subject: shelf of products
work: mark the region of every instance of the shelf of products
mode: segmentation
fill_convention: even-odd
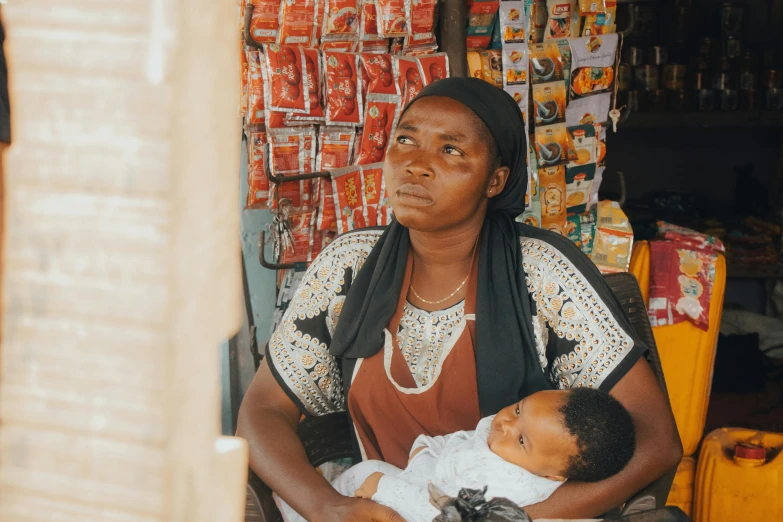
[[[622,121],[617,125],[621,129],[713,129],[717,130],[736,129],[752,129],[756,128],[771,129],[783,129],[783,113],[770,111],[744,111],[740,112],[701,112],[665,113],[634,113],[628,116],[628,120]]]

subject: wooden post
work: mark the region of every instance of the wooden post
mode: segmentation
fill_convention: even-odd
[[[239,163],[237,16],[235,2],[207,0],[94,1],[72,0],[66,6],[46,0],[28,0],[4,5],[14,137],[6,159],[2,361],[0,371],[0,522],[241,522],[248,451],[243,441],[229,440],[216,447],[219,432],[219,344],[239,328],[241,296],[237,200]]]
[[[466,38],[467,10],[467,0],[443,0],[443,4],[439,12],[440,19],[439,23],[441,34],[441,50],[447,53],[449,59],[450,71],[451,76],[462,77],[468,77]]]

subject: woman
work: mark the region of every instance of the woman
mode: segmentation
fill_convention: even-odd
[[[240,410],[238,434],[249,440],[251,467],[268,485],[309,521],[401,520],[397,514],[368,500],[340,497],[309,464],[295,430],[301,417],[349,410],[362,458],[381,459],[404,468],[412,442],[419,434],[440,435],[474,427],[479,419],[541,389],[588,386],[610,391],[632,414],[637,430],[637,450],[630,464],[616,477],[594,484],[567,483],[545,502],[528,508],[532,517],[582,518],[598,515],[614,507],[676,465],[682,452],[668,402],[643,356],[645,350],[597,270],[567,238],[513,222],[513,218],[522,212],[527,180],[524,123],[515,101],[505,92],[477,79],[452,78],[429,85],[404,111],[383,165],[386,185],[397,221],[385,230],[361,230],[339,237],[315,260],[267,348],[266,359],[250,387]],[[393,342],[384,343],[385,331],[393,332]]]

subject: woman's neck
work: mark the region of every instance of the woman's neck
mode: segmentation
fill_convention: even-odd
[[[449,267],[455,265],[462,266],[472,258],[474,249],[477,245],[477,239],[480,233],[482,222],[471,223],[459,228],[447,231],[432,232],[410,231],[411,248],[415,266],[435,268]]]

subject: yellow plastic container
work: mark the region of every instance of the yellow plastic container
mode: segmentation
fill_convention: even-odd
[[[661,361],[673,411],[683,446],[685,456],[691,456],[696,452],[703,433],[710,393],[714,360],[720,326],[726,278],[726,265],[724,256],[718,255],[710,305],[709,329],[706,333],[687,320],[677,324],[652,328]],[[646,242],[639,242],[635,247],[629,270],[636,276],[647,305],[649,298],[650,264],[650,247]]]
[[[685,457],[678,466],[676,474],[666,504],[668,506],[675,506],[681,508],[690,518],[692,515],[693,499],[695,478],[696,464],[695,460],[691,457]]]
[[[699,459],[694,504],[695,522],[778,522],[783,521],[783,434],[768,433],[743,429],[723,428],[713,432],[704,439]],[[736,448],[742,442],[744,447]]]

